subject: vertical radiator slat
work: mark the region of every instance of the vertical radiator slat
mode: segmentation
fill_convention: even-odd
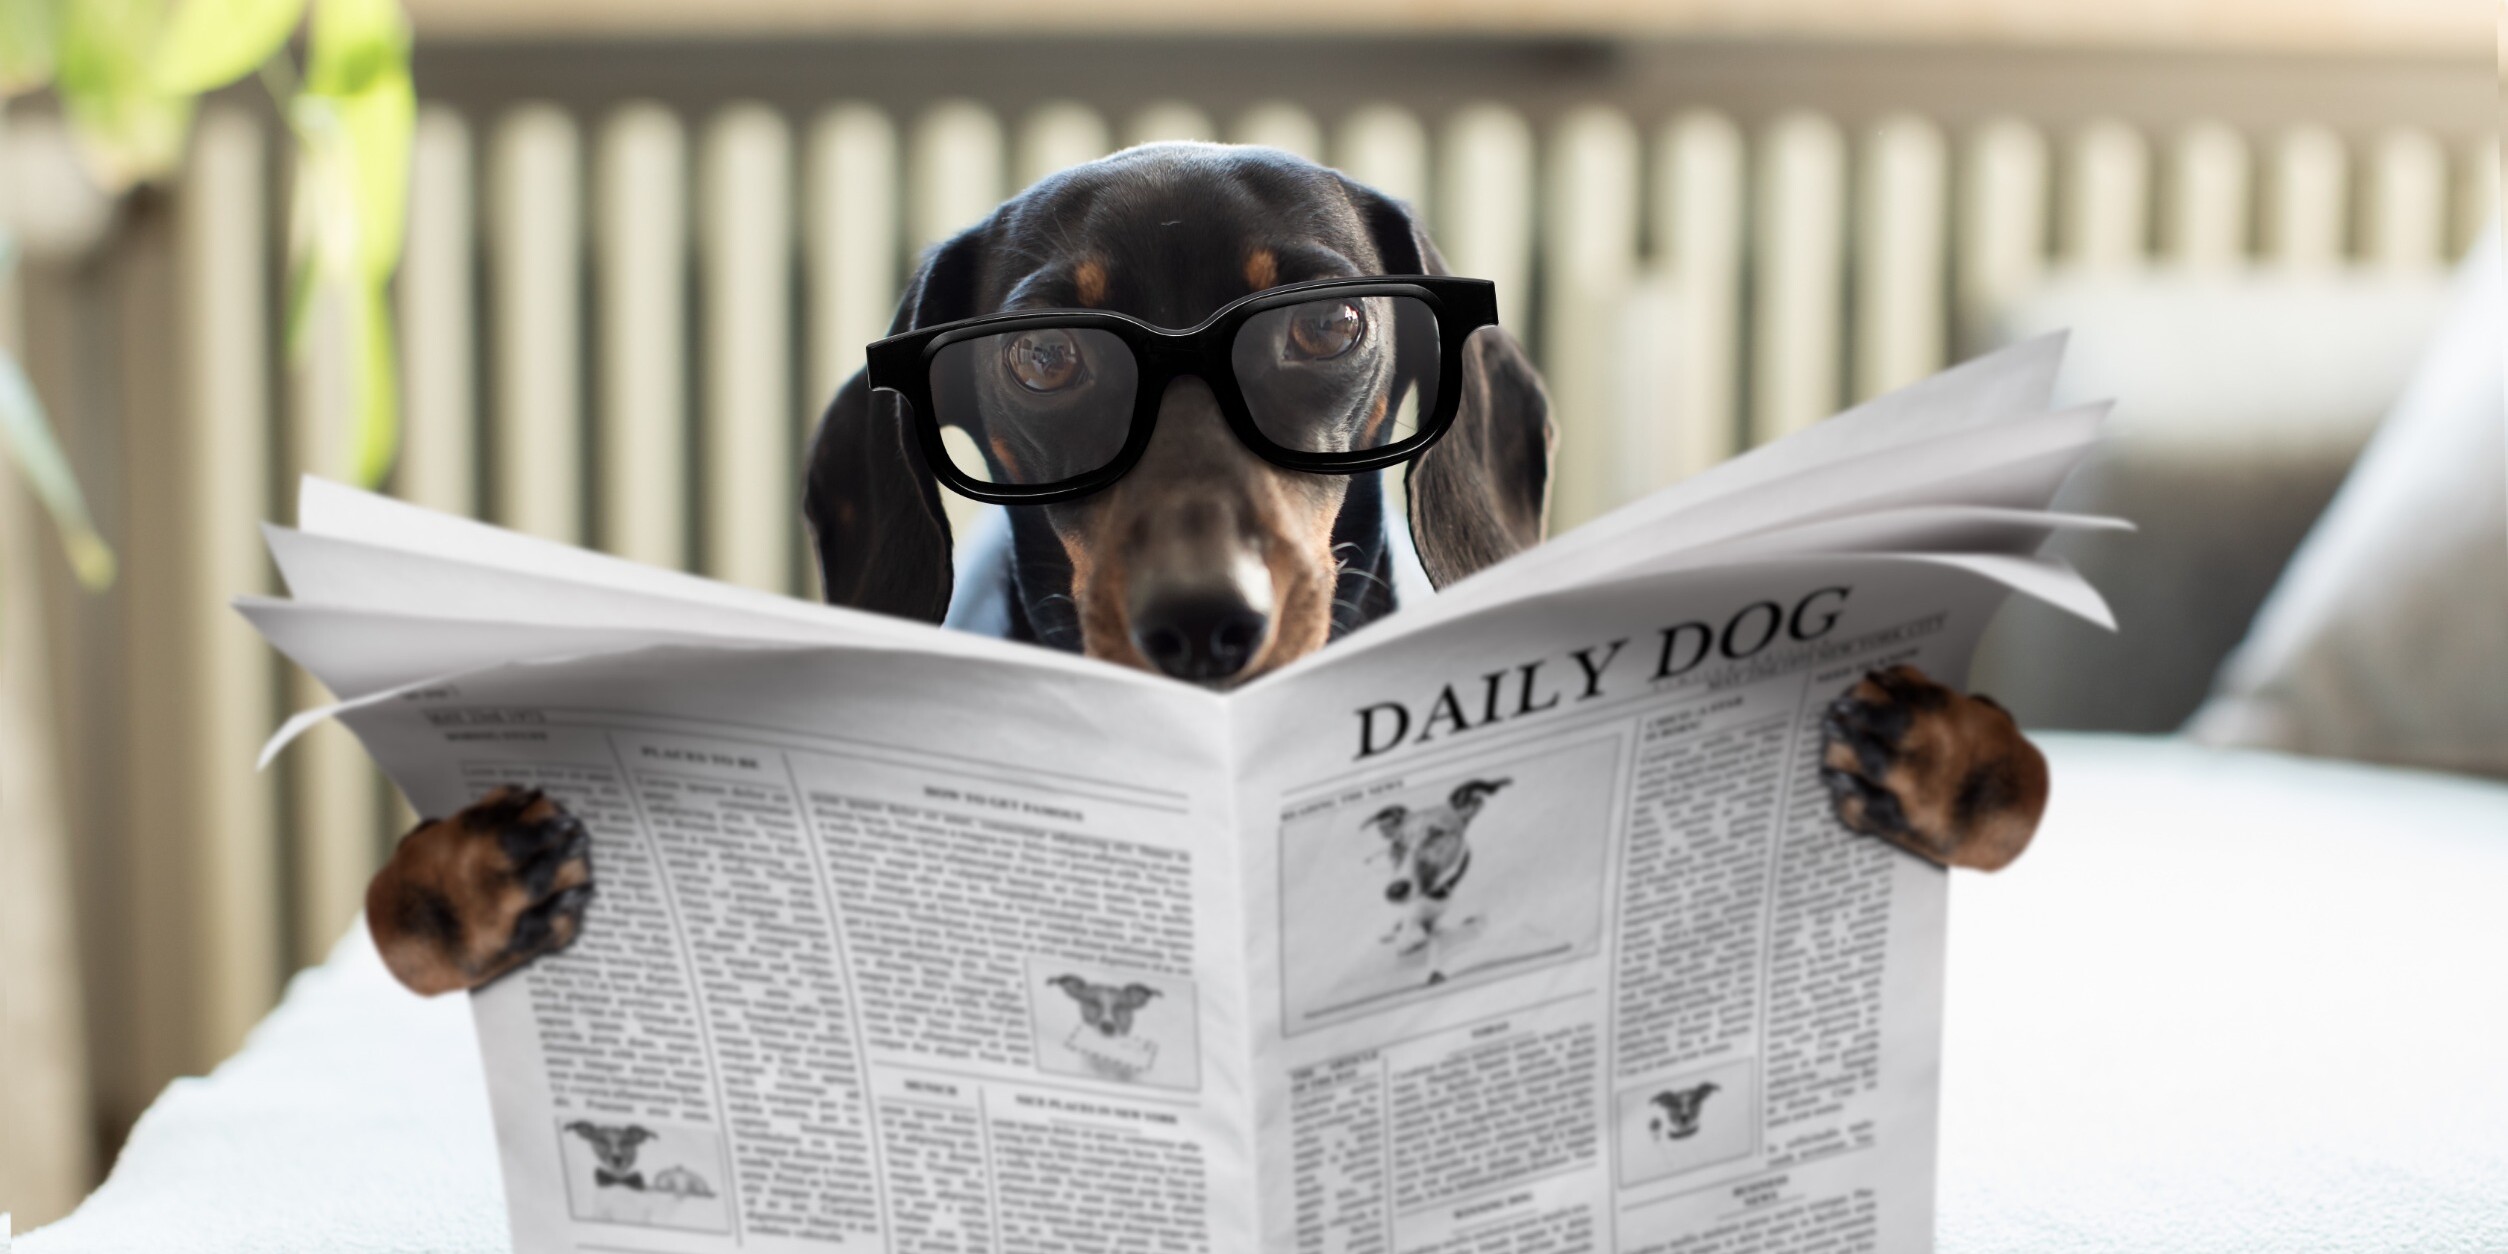
[[[2140,133],[2119,120],[2103,119],[2091,122],[2076,135],[2068,155],[2063,226],[2063,256],[2067,264],[2087,272],[2119,272],[2140,266],[2146,254],[2148,233],[2149,149]]]
[[[1208,112],[1189,102],[1177,100],[1161,100],[1145,105],[1126,125],[1124,141],[1127,146],[1167,141],[1214,141],[1220,136],[1219,128]]]
[[[2392,271],[2423,271],[2442,264],[2448,213],[2445,152],[2434,136],[2416,128],[2395,128],[2382,133],[2376,141],[2366,213],[2363,254],[2367,262]]]
[[[1917,380],[1941,368],[1945,355],[1944,271],[1946,246],[1947,159],[1942,134],[1930,121],[1909,113],[1881,118],[1866,138],[1859,209],[1854,336],[1856,398],[1868,398]]]
[[[478,510],[475,392],[474,187],[470,133],[461,116],[449,107],[431,105],[420,109],[414,139],[407,236],[397,287],[403,394],[403,440],[395,474],[395,490],[405,499],[432,509],[470,516]]]
[[[407,227],[396,289],[402,395],[402,436],[390,486],[404,500],[455,515],[476,516],[480,509],[476,394],[475,185],[470,128],[454,108],[433,104],[421,106],[414,127]],[[391,795],[381,852],[413,825],[417,816],[395,790]]]
[[[973,101],[956,100],[938,103],[920,117],[913,128],[907,173],[911,251],[918,253],[984,218],[1002,198],[1003,146],[1001,126],[992,113]]]
[[[2471,247],[2484,231],[2493,229],[2499,213],[2502,151],[2499,136],[2493,134],[2467,144],[2460,156],[2452,210],[2451,253],[2459,255]]]
[[[2336,266],[2343,260],[2347,213],[2347,156],[2341,139],[2325,126],[2301,125],[2286,129],[2277,138],[2272,151],[2271,191],[2266,222],[2272,263],[2287,269],[2321,270]]]
[[[38,1226],[71,1211],[94,1181],[94,1129],[114,1035],[96,1023],[118,1015],[114,994],[82,980],[98,967],[98,956],[79,953],[77,857],[72,832],[93,842],[110,835],[81,828],[74,806],[75,732],[57,714],[56,697],[66,694],[93,701],[72,674],[54,674],[71,642],[54,639],[57,556],[32,489],[21,473],[0,473],[0,866],[7,867],[9,905],[0,915],[0,988],[7,989],[7,1068],[0,1079],[0,1185],[23,1222]],[[0,345],[23,364],[27,355],[24,284],[14,269],[0,273]],[[16,203],[14,124],[0,101],[0,206]]]
[[[2247,256],[2250,213],[2250,155],[2244,138],[2233,128],[2216,120],[2196,120],[2181,131],[2171,145],[2161,226],[2166,260],[2187,270],[2220,271],[2240,265]]]
[[[707,129],[701,179],[705,285],[704,561],[710,577],[771,591],[791,591],[797,527],[796,458],[800,434],[790,395],[791,135],[782,118],[764,105],[739,103],[725,110]]]
[[[494,138],[490,187],[495,383],[493,470],[495,520],[504,525],[555,540],[579,542],[583,525],[580,290],[582,259],[579,134],[573,120],[552,104],[521,105],[502,121]]]
[[[1416,115],[1396,105],[1375,102],[1356,109],[1335,128],[1330,148],[1335,166],[1355,179],[1409,204],[1424,221],[1434,208],[1429,204],[1428,143],[1425,129]]]
[[[1271,100],[1256,103],[1240,115],[1230,133],[1233,142],[1274,147],[1314,161],[1322,161],[1325,150],[1321,127],[1311,113],[1293,101]]]
[[[897,302],[899,249],[898,147],[895,127],[885,113],[868,105],[848,102],[822,112],[812,126],[807,160],[806,235],[809,292],[811,411],[826,406],[846,380],[862,368],[864,345],[885,336]]]
[[[620,107],[601,124],[594,161],[594,218],[598,404],[598,541],[608,552],[670,569],[687,566],[687,326],[688,156],[684,129],[677,115],[655,102],[634,102]]]
[[[1742,428],[1739,403],[1741,277],[1746,185],[1744,143],[1738,127],[1725,114],[1689,109],[1664,126],[1656,139],[1654,233],[1663,281],[1669,289],[1671,319],[1665,343],[1652,353],[1665,363],[1655,371],[1660,411],[1654,420],[1655,483],[1676,482],[1729,458],[1738,448]],[[1632,357],[1650,352],[1647,344],[1632,348]]]
[[[909,226],[918,248],[925,248],[986,217],[1003,197],[1003,130],[994,115],[974,102],[953,101],[934,106],[915,125],[907,175],[911,206]],[[939,493],[946,517],[956,535],[964,535],[982,513],[976,504],[945,489]]]
[[[364,884],[375,868],[381,787],[376,771],[356,739],[341,725],[333,721],[311,729],[290,748],[284,768],[293,869],[292,960],[297,964],[319,961],[362,905]],[[359,384],[353,373],[358,359],[349,319],[355,314],[345,292],[317,286],[302,333],[309,347],[291,378],[286,448],[290,454],[289,482],[306,473],[346,481],[355,477],[351,435]],[[289,698],[297,708],[316,707],[336,699],[310,674],[290,667]]]
[[[1623,498],[1625,432],[1620,429],[1620,356],[1625,350],[1623,311],[1635,265],[1638,204],[1638,140],[1629,120],[1614,110],[1588,106],[1563,117],[1552,141],[1544,232],[1546,267],[1541,363],[1550,390],[1559,441],[1551,516],[1554,530],[1567,530],[1609,509]]]
[[[1990,320],[2010,301],[2039,283],[2046,264],[2050,158],[2043,133],[2018,118],[2001,117],[1982,124],[1966,144],[1955,238],[1954,277],[1960,335],[1965,347],[1983,341]]]
[[[1795,111],[1776,120],[1763,140],[1758,217],[1761,233],[1752,246],[1756,277],[1753,337],[1753,439],[1760,444],[1802,428],[1835,411],[1839,397],[1844,205],[1844,150],[1837,124],[1822,115]]]
[[[190,488],[178,496],[183,515],[173,542],[184,548],[183,673],[192,690],[180,706],[190,715],[181,750],[190,762],[176,776],[194,789],[161,836],[189,840],[194,863],[144,878],[178,884],[197,912],[189,942],[152,948],[157,954],[188,955],[191,996],[170,999],[199,1008],[182,1071],[227,1055],[275,999],[280,965],[280,866],[271,778],[255,770],[256,750],[274,722],[269,649],[226,606],[227,598],[270,586],[257,524],[271,504],[266,456],[274,439],[269,358],[264,134],[244,112],[219,106],[202,115],[184,177],[177,254],[187,436],[178,454]],[[151,907],[139,901],[132,917],[145,920]],[[180,907],[157,918],[186,918]]]
[[[1067,100],[1047,102],[1030,111],[1021,121],[1015,146],[1015,182],[1022,189],[1053,173],[1101,157],[1113,149],[1106,123],[1100,114],[1082,103]]]
[[[1496,287],[1501,324],[1529,346],[1534,338],[1529,320],[1534,249],[1535,160],[1532,130],[1520,113],[1496,102],[1478,102],[1464,106],[1451,117],[1442,135],[1435,212],[1431,215],[1439,247],[1457,274],[1492,280]]]

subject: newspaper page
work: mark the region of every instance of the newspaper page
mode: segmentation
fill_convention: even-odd
[[[586,823],[598,892],[581,938],[474,997],[518,1254],[564,1251],[1105,1251],[1918,1251],[1930,1242],[1943,873],[1836,825],[1816,772],[1822,709],[1866,670],[1906,661],[1956,685],[1990,608],[2014,587],[2096,618],[2104,611],[2076,575],[2028,556],[2052,530],[2105,524],[2040,508],[2097,429],[2097,412],[2041,413],[2058,345],[2045,340],[1957,369],[1578,530],[1227,697],[1068,655],[730,589],[308,482],[300,532],[273,529],[271,549],[298,600],[244,605],[256,626],[346,700],[342,715],[423,814],[452,814],[505,783],[543,788]]]
[[[498,982],[474,997],[518,1254],[564,1251],[1252,1251],[1250,1127],[1236,870],[1224,841],[1227,771],[1216,697],[1142,676],[1079,677],[988,661],[861,649],[707,646],[636,649],[582,630],[416,619],[300,604],[255,611],[263,630],[309,662],[338,639],[371,653],[400,630],[419,654],[576,658],[475,672],[351,709],[344,717],[423,813],[450,814],[505,783],[546,789],[588,826],[598,895],[577,943]]]
[[[1331,658],[1242,694],[1231,706],[1239,748],[1263,1215],[1270,1251],[1308,1254],[1596,1251],[1770,1254],[1780,1251],[1924,1251],[1930,1244],[1946,872],[1840,825],[1818,774],[1824,710],[1867,671],[1905,662],[1957,684],[1976,636],[2008,587],[1961,565],[1869,557],[1779,561],[1655,576],[1519,604]]]

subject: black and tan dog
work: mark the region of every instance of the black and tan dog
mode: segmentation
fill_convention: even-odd
[[[1276,668],[1393,609],[1390,549],[1378,475],[1313,475],[1272,466],[1239,443],[1202,380],[1180,377],[1161,397],[1153,435],[1137,466],[1116,484],[1074,503],[1012,507],[1010,557],[999,570],[956,572],[938,488],[896,397],[854,377],[831,402],[811,451],[804,503],[830,602],[939,622],[958,578],[1003,581],[1011,636],[1224,687]],[[1087,308],[1117,311],[1163,327],[1190,327],[1227,302],[1280,284],[1325,277],[1446,273],[1442,258],[1403,206],[1332,171],[1271,149],[1164,143],[1134,149],[1044,180],[928,255],[900,303],[895,333],[1005,309]],[[369,886],[368,921],[387,965],[407,986],[427,994],[476,987],[573,940],[592,889],[582,826],[547,797],[504,790],[449,818],[421,823]],[[1826,775],[1847,825],[1944,864],[1994,868],[2015,857],[2033,830],[2047,794],[2044,763],[2001,709],[1902,670],[1866,679],[1832,711]],[[1543,385],[1517,341],[1491,327],[1469,343],[1459,416],[1407,472],[1409,532],[1429,581],[1440,587],[1538,542],[1543,535],[1552,439]]]

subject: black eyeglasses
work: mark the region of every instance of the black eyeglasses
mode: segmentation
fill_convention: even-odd
[[[1463,348],[1474,330],[1497,324],[1494,286],[1487,280],[1441,276],[1334,278],[1268,289],[1231,303],[1189,330],[1164,330],[1115,312],[1059,309],[989,315],[916,330],[868,346],[867,382],[907,400],[928,462],[942,483],[973,500],[1005,504],[1042,504],[1079,498],[1110,485],[1131,469],[1147,446],[1168,382],[1188,373],[1207,382],[1233,432],[1252,452],[1283,468],[1326,474],[1356,473],[1404,461],[1434,442],[1450,426],[1460,403]],[[971,438],[953,443],[943,433],[952,426]]]

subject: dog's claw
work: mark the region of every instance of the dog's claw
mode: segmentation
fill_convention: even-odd
[[[478,988],[538,956],[565,948],[578,934],[592,894],[589,833],[581,821],[539,790],[508,787],[495,790],[452,818],[423,822],[405,838],[369,886],[367,922],[386,965],[403,984],[423,994]]]
[[[2034,834],[2049,793],[2044,757],[2026,740],[2009,714],[1987,698],[1961,695],[1938,684],[1910,665],[1869,673],[1827,707],[1822,719],[1825,742],[1820,773],[1838,819],[1852,831],[1881,839],[1938,864],[1994,870],[2016,858]]]

